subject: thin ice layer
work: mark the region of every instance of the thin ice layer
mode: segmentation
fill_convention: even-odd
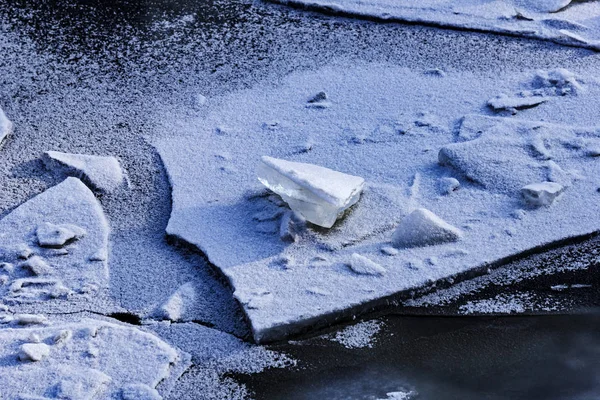
[[[319,166],[305,163],[292,162],[264,156],[258,168],[258,178],[260,182],[283,198],[293,210],[298,212],[310,222],[329,229],[341,214],[359,200],[364,184],[364,179]]]

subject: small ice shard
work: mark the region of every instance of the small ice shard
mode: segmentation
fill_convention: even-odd
[[[157,316],[172,321],[180,321],[184,316],[196,299],[196,292],[193,285],[189,282],[179,287],[166,301],[166,302],[159,307],[156,313]]]
[[[34,256],[24,261],[19,264],[19,267],[28,270],[33,274],[37,276],[50,274],[52,272],[52,268],[42,258],[38,256]]]
[[[47,168],[51,169],[58,168],[64,168],[67,175],[78,177],[81,179],[95,190],[106,193],[111,192],[124,183],[125,177],[118,161],[115,157],[109,156],[99,156],[80,154],[72,154],[53,151],[47,151],[44,156],[44,162]]]
[[[345,211],[359,200],[364,184],[364,179],[356,176],[350,175],[312,164],[294,162],[263,156],[258,168],[258,180],[274,192],[278,194],[287,202],[291,209],[297,212],[310,222],[321,227],[331,228],[335,222]]]
[[[49,356],[50,352],[50,347],[43,343],[27,343],[22,345],[18,356],[21,361],[31,361],[35,362],[40,361]]]
[[[427,209],[419,208],[412,212],[401,221],[394,234],[392,239],[392,243],[396,248],[409,247],[416,247],[440,244],[459,240],[462,236],[462,232],[457,228],[449,224]]]
[[[162,398],[156,389],[143,384],[131,384],[124,387],[121,392],[121,396],[123,400],[162,400]]]
[[[491,99],[486,104],[495,111],[507,110],[516,113],[516,110],[520,110],[534,107],[543,103],[548,100],[548,98],[539,96],[527,96],[523,97],[515,96],[509,96],[504,94],[495,97]]]
[[[14,316],[15,322],[20,325],[45,325],[48,323],[48,319],[44,315],[34,314],[19,314]]]
[[[0,110],[0,144],[2,143],[7,136],[11,134],[13,130],[13,126],[12,122],[8,119],[2,109],[1,107]]]
[[[286,241],[295,242],[303,229],[305,225],[305,220],[302,216],[295,212],[289,211],[283,215],[281,220],[279,233],[281,240]]]
[[[558,183],[552,182],[542,182],[528,185],[522,188],[521,192],[525,201],[530,204],[536,206],[550,206],[556,199],[556,198],[562,194],[564,187]]]
[[[62,345],[66,343],[71,339],[73,335],[71,330],[67,329],[63,329],[58,332],[53,338],[54,344],[58,345]]]
[[[306,106],[309,108],[326,108],[330,106],[332,104],[328,101],[328,97],[326,93],[327,92],[321,91],[309,99]]]
[[[460,187],[460,183],[457,179],[450,177],[444,177],[439,179],[438,185],[439,189],[442,194],[447,195],[458,189]]]
[[[82,238],[87,233],[84,229],[72,224],[60,224],[58,225],[46,222],[37,227],[36,233],[39,245],[43,247],[60,248],[68,243]]]
[[[386,246],[381,249],[381,252],[386,255],[390,256],[394,256],[398,254],[400,252],[395,248],[390,246]]]
[[[369,259],[366,257],[356,253],[352,253],[349,265],[352,270],[358,274],[365,275],[369,275],[380,276],[384,275],[387,271],[385,268]]]

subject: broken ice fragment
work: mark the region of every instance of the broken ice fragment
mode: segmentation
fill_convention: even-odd
[[[440,244],[459,240],[462,236],[462,232],[457,228],[449,224],[427,209],[419,208],[412,212],[401,221],[394,234],[392,239],[392,243],[396,248],[407,247],[416,247]]]
[[[457,179],[450,177],[442,177],[444,178],[440,178],[439,183],[438,182],[440,192],[445,195],[449,194],[456,190],[460,187],[460,183]]]
[[[143,384],[130,384],[123,388],[121,394],[123,400],[162,400],[162,398],[156,389],[155,389]]]
[[[552,182],[542,182],[528,185],[522,188],[521,192],[525,201],[530,204],[536,206],[547,206],[551,205],[559,195],[563,193],[564,187],[558,183]]]
[[[279,231],[281,240],[295,242],[305,225],[305,220],[302,216],[295,212],[287,211],[283,216],[281,220],[280,227],[280,231]]]
[[[39,256],[34,256],[19,264],[19,267],[28,270],[33,274],[37,276],[50,274],[52,272],[52,268]]]
[[[61,247],[71,241],[80,239],[86,234],[85,230],[75,225],[69,224],[63,224],[57,225],[46,222],[37,227],[36,233],[38,240],[38,244],[43,247],[49,247],[56,248]]]
[[[511,113],[516,113],[516,110],[520,110],[534,107],[546,102],[548,98],[540,96],[525,96],[521,97],[517,96],[512,97],[503,94],[495,97],[491,99],[486,104],[495,111],[507,110],[513,112]]]
[[[0,107],[0,143],[9,135],[11,134],[13,129],[13,125],[12,123],[6,116],[2,109]]]
[[[307,102],[307,107],[310,108],[326,108],[330,106],[330,102],[328,101],[328,97],[326,93],[327,92],[322,91],[311,97]]]
[[[110,156],[98,156],[82,154],[72,154],[53,151],[47,151],[44,156],[44,162],[47,168],[51,169],[60,168],[64,169],[66,174],[80,178],[95,190],[103,192],[111,192],[121,185],[126,180],[118,160],[114,157]]]
[[[387,271],[385,268],[369,259],[366,257],[356,253],[353,253],[349,264],[350,268],[355,272],[362,275],[369,275],[380,276],[384,275]]]
[[[50,347],[43,343],[27,343],[22,345],[18,356],[21,361],[33,361],[35,362],[40,361],[47,357],[50,353]]]
[[[350,175],[319,166],[310,164],[287,161],[265,156],[263,156],[258,168],[258,178],[265,186],[281,196],[288,204],[292,210],[296,211],[311,223],[330,229],[344,211],[353,205],[359,200],[364,184],[364,179],[356,176]]]
[[[189,312],[191,307],[196,299],[196,292],[192,283],[189,282],[179,287],[166,301],[166,302],[159,307],[155,313],[157,317],[173,321],[178,321],[182,320],[186,312]]]

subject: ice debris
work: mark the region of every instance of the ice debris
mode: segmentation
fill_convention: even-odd
[[[25,269],[31,272],[32,274],[37,276],[42,275],[46,275],[50,274],[53,270],[44,259],[38,256],[34,256],[19,264],[19,268]]]
[[[27,343],[22,345],[18,356],[21,361],[31,361],[35,362],[40,361],[49,356],[50,352],[50,347],[43,343]]]
[[[327,228],[331,228],[335,222],[345,211],[359,200],[364,184],[364,179],[356,176],[350,175],[312,164],[294,162],[263,156],[258,169],[258,180],[274,192],[278,194],[287,202],[291,209],[297,212],[311,223]]]
[[[564,190],[564,187],[558,183],[552,182],[542,182],[528,185],[522,188],[521,194],[526,202],[534,206],[549,206],[561,195]]]
[[[39,246],[46,247],[58,248],[63,246],[70,242],[80,239],[86,234],[85,230],[73,224],[54,224],[45,222],[37,227],[36,233]]]
[[[298,238],[305,226],[305,220],[298,212],[288,211],[284,213],[281,219],[279,232],[280,238],[284,241],[295,242]]]
[[[460,183],[457,179],[450,177],[442,177],[444,178],[440,178],[438,186],[440,191],[442,195],[447,195],[455,191],[460,187]]]
[[[81,154],[72,154],[53,151],[49,151],[45,153],[43,160],[48,169],[62,169],[68,175],[80,178],[95,190],[108,193],[113,191],[124,183],[125,177],[118,160],[114,157],[110,156],[100,156]]]
[[[357,253],[353,253],[350,260],[349,265],[352,270],[356,273],[362,275],[369,275],[380,276],[384,275],[387,271],[385,268],[366,257],[361,255]]]
[[[394,234],[392,240],[392,244],[398,248],[427,246],[456,241],[462,237],[461,231],[457,228],[449,224],[429,210],[422,208],[418,208],[413,211],[401,221]]]

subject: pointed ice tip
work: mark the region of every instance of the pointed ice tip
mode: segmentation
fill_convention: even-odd
[[[358,201],[363,190],[364,182],[363,178],[343,173],[319,166],[311,164],[294,162],[263,156],[258,168],[258,180],[268,188],[282,197],[292,210],[296,211],[308,221],[321,227],[330,228],[343,213],[347,209]]]
[[[417,247],[440,244],[459,240],[462,236],[462,232],[457,228],[449,224],[429,210],[422,208],[416,209],[403,219],[397,228],[392,239],[392,243],[396,248],[411,247]]]

